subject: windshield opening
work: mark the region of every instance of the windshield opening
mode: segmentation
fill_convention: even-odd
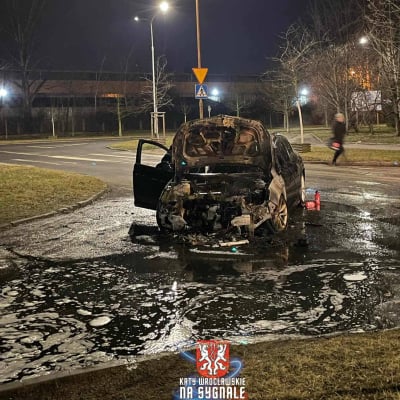
[[[236,129],[231,127],[217,126],[202,126],[192,128],[187,135],[184,144],[184,154],[189,157],[224,156],[256,156],[260,148],[258,136],[254,129],[247,127],[239,127]]]

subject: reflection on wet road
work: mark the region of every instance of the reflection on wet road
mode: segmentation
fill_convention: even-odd
[[[122,211],[95,225],[105,209],[111,209],[116,201],[105,201],[94,205],[66,222],[61,223],[51,231],[46,221],[37,223],[48,227],[43,236],[23,245],[18,228],[4,240],[9,251],[8,268],[1,269],[0,325],[2,354],[0,364],[2,382],[116,360],[129,360],[132,355],[179,349],[191,344],[198,338],[229,338],[235,341],[248,341],[261,336],[272,339],[286,335],[316,335],[352,330],[367,330],[400,325],[400,293],[399,262],[400,210],[395,202],[388,199],[359,207],[355,200],[351,206],[336,202],[337,194],[325,195],[321,211],[300,210],[293,216],[289,231],[274,237],[257,237],[254,243],[240,247],[234,252],[232,248],[188,246],[158,235],[154,226],[131,241],[127,238],[127,210],[131,199],[118,199]],[[75,227],[82,221],[80,214],[86,212],[85,234]],[[148,220],[151,214],[135,214],[135,220]],[[97,247],[97,255],[89,254],[84,249]],[[46,249],[35,250],[40,240]]]

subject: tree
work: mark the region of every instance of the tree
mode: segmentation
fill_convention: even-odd
[[[291,82],[286,75],[284,75],[282,70],[279,69],[279,64],[276,68],[265,72],[262,78],[263,84],[262,90],[264,93],[268,103],[270,105],[271,109],[278,113],[283,115],[284,127],[288,133],[290,130],[290,124],[289,119],[290,113],[293,108],[293,99],[296,97]]]
[[[313,50],[308,76],[314,95],[318,98],[318,102],[324,113],[326,122],[328,113],[344,112],[348,124],[351,107],[351,99],[354,92],[361,90],[360,83],[356,78],[360,76],[360,66],[366,65],[361,56],[362,49],[357,43],[363,29],[363,12],[366,0],[337,0],[333,2],[329,0],[313,0],[310,4],[310,25],[317,40],[318,45]],[[358,71],[357,76],[354,71]]]
[[[45,81],[31,76],[31,72],[35,68],[36,64],[34,55],[35,51],[36,39],[35,35],[46,4],[47,0],[32,0],[28,1],[22,0],[3,0],[5,6],[7,18],[4,22],[5,24],[5,30],[11,41],[9,48],[10,60],[11,68],[18,70],[19,78],[13,83],[20,88],[22,95],[22,108],[24,119],[30,124],[32,103],[36,95]]]
[[[237,93],[232,93],[226,101],[226,105],[231,109],[232,109],[237,117],[241,116],[243,112],[250,108],[251,106],[254,102],[255,96],[253,95],[240,95],[240,94],[236,92]]]
[[[192,106],[183,98],[182,98],[179,104],[179,107],[180,113],[181,111],[184,116],[184,121],[186,124],[187,120],[187,116],[192,110]]]
[[[391,107],[391,113],[393,117],[396,133],[400,137],[400,5],[397,0],[369,0],[368,5],[368,11],[366,15],[366,19],[368,28],[368,37],[372,47],[379,56],[380,76],[380,84],[383,93],[383,97],[388,99]]]
[[[155,72],[156,72],[155,81],[156,91],[157,95],[156,100],[157,100],[158,110],[164,109],[173,106],[173,102],[169,92],[173,85],[171,81],[171,73],[166,72],[167,60],[165,56],[161,56],[157,58]],[[146,76],[145,75],[144,79],[147,83],[141,93],[141,103],[139,107],[139,112],[148,112],[153,110],[153,88],[152,84],[153,82],[152,77]]]
[[[305,81],[310,61],[309,57],[316,43],[316,41],[310,31],[304,26],[300,24],[292,24],[283,35],[279,56],[273,59],[278,67],[273,73],[272,76],[279,86],[274,88],[275,83],[271,86],[274,90],[279,89],[283,91],[280,97],[280,101],[285,113],[285,118],[288,125],[290,107],[296,104],[299,114],[301,134],[301,139],[303,142],[303,129],[301,109],[299,101],[299,94],[300,84]]]

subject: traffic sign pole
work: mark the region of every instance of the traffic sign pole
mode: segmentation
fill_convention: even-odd
[[[200,31],[199,10],[199,0],[196,0],[196,26],[197,42],[198,68],[201,68],[201,54],[200,35]],[[202,119],[204,118],[204,113],[203,100],[199,98],[199,118]],[[198,82],[201,83],[203,82]]]

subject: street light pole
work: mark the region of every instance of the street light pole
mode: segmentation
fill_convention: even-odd
[[[8,134],[7,117],[5,113],[5,98],[6,98],[8,94],[7,90],[3,87],[0,90],[0,100],[1,100],[0,104],[0,108],[2,119],[4,123],[5,134],[5,138],[7,141],[8,137]]]
[[[159,139],[158,118],[157,92],[156,77],[155,54],[154,43],[153,22],[157,14],[154,14],[150,21],[151,46],[151,51],[152,73],[152,83],[153,105],[153,111],[151,120],[152,124],[152,137],[154,134],[156,138]],[[168,2],[164,1],[159,5],[159,9],[164,13],[168,11],[169,7]],[[142,20],[137,16],[133,19],[136,21]],[[150,20],[144,19],[148,21]]]
[[[199,11],[199,0],[196,0],[196,23],[197,43],[197,50],[198,68],[201,68],[201,53],[200,32]],[[203,99],[199,98],[199,118],[202,119],[204,118],[204,112]]]
[[[152,66],[152,80],[153,102],[153,114],[152,118],[153,132],[155,136],[158,140],[159,137],[158,126],[158,118],[157,95],[156,83],[155,68],[155,57],[154,44],[153,27],[153,23],[155,16],[155,14],[150,21],[151,43]]]

